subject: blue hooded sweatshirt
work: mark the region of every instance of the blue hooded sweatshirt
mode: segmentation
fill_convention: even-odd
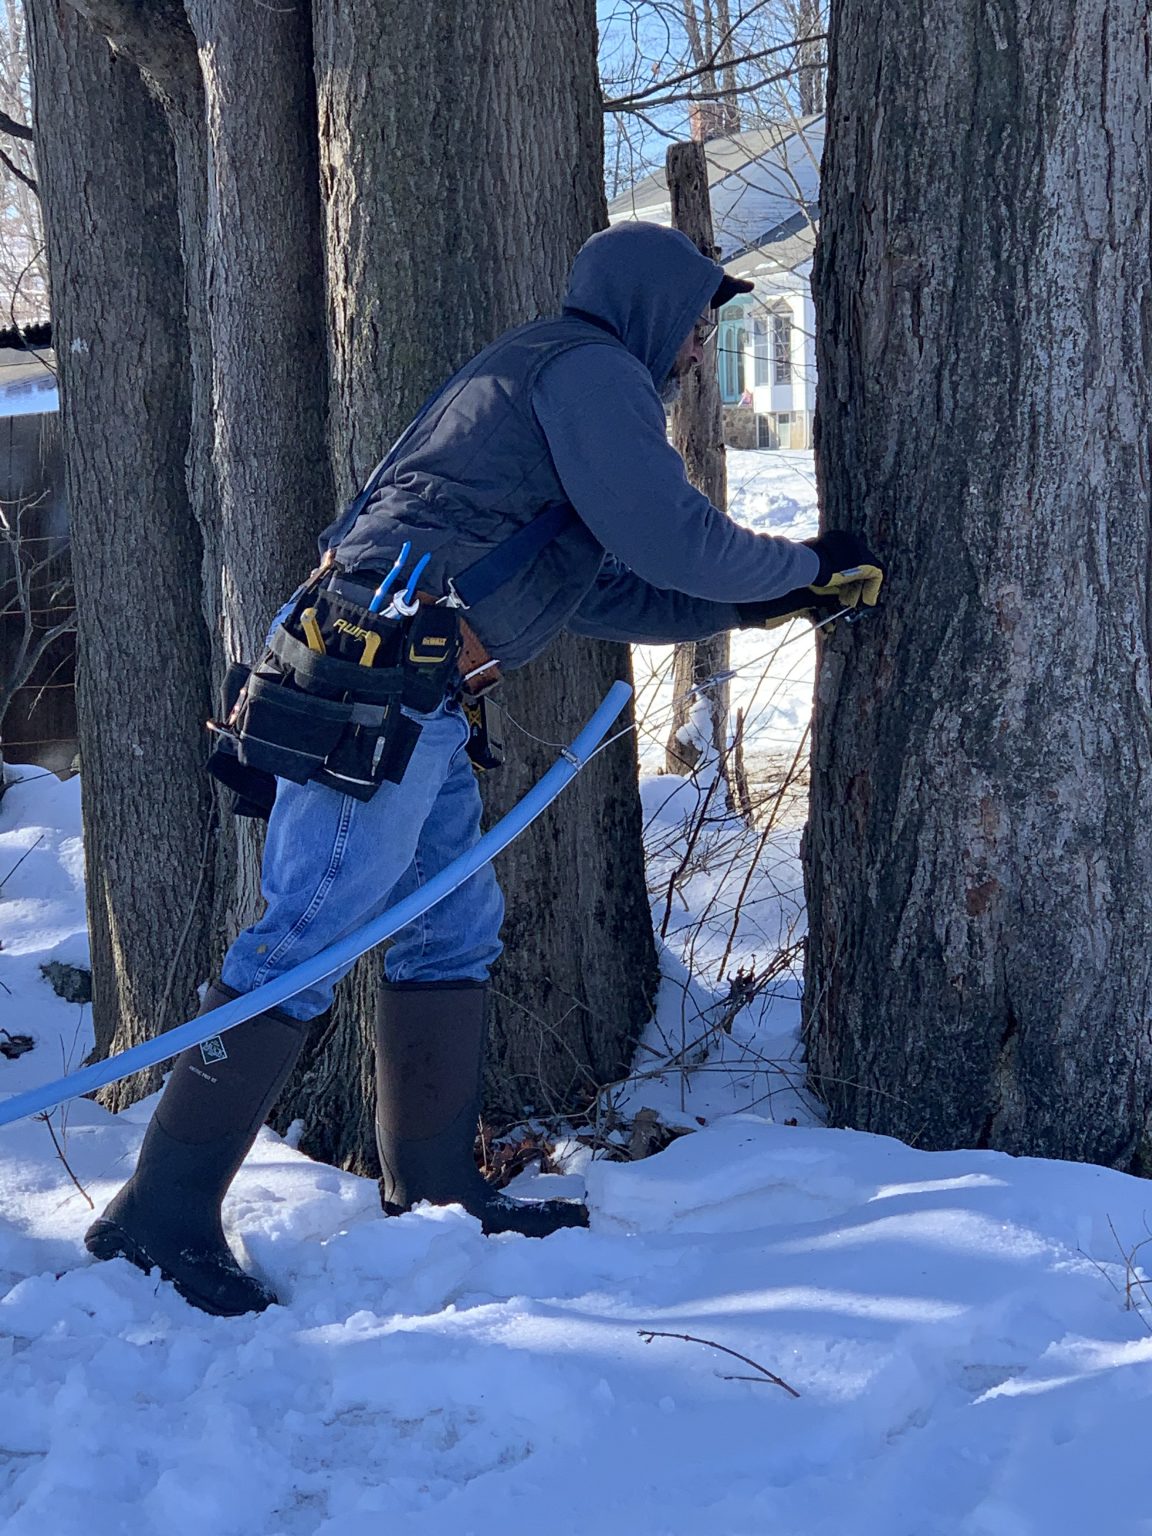
[[[373,495],[357,517],[336,523],[322,541],[353,581],[371,586],[374,574],[388,569],[406,538],[416,555],[431,553],[422,589],[447,594],[449,582],[548,507],[567,507],[574,512],[560,534],[497,591],[469,609],[469,621],[506,670],[530,660],[563,627],[598,638],[651,643],[703,638],[741,623],[734,605],[769,599],[813,582],[820,562],[806,546],[741,528],[689,484],[680,455],[668,443],[660,390],[697,318],[706,311],[724,273],[680,232],[642,223],[621,223],[590,238],[575,259],[561,317],[532,323],[502,335],[448,381],[390,452]]]

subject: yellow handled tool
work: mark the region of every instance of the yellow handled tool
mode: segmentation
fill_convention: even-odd
[[[308,648],[317,654],[324,655],[326,651],[317,616],[317,612],[314,607],[310,607],[301,612],[300,621],[306,637]]]
[[[359,665],[369,667],[373,665],[375,655],[381,641],[380,633],[369,631],[365,639]]]

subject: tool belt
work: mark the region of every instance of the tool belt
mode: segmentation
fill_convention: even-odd
[[[501,680],[499,665],[464,617],[464,610],[491,597],[579,519],[567,502],[549,505],[448,582],[451,602],[419,590],[418,579],[430,556],[419,559],[405,589],[401,577],[411,547],[406,541],[391,573],[353,572],[347,583],[338,564],[325,563],[299,588],[287,617],[272,631],[266,652],[255,665],[233,664],[226,675],[221,720],[207,722],[215,737],[208,770],[233,791],[236,814],[267,818],[275,798],[277,777],[299,783],[318,782],[367,802],[384,782],[401,781],[422,728],[402,712],[430,713],[454,690],[458,691],[469,722],[468,753],[478,771],[499,767],[502,747],[484,709],[484,697]],[[367,505],[398,450],[395,445],[354,500],[343,521],[350,527]],[[371,578],[379,600],[398,580],[405,597],[379,614],[360,601]]]
[[[422,604],[411,617],[387,618],[323,587],[328,571],[314,574],[297,595],[293,609],[269,637],[268,648],[255,665],[233,664],[226,674],[221,719],[207,722],[215,740],[207,769],[234,792],[236,814],[267,818],[275,796],[275,778],[322,784],[368,802],[384,782],[401,782],[421,732],[420,724],[402,712],[431,713],[456,686],[463,643],[459,613],[445,605]]]

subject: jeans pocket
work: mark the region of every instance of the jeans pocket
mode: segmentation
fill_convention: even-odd
[[[401,704],[401,713],[421,726],[427,726],[441,720],[463,719],[463,714],[459,704],[454,698],[447,698],[433,710],[428,712],[417,711],[406,705]]]

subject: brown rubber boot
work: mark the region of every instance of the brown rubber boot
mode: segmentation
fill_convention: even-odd
[[[379,991],[376,1023],[377,1139],[382,1169],[381,1192],[385,1212],[398,1215],[423,1199],[436,1204],[459,1204],[480,1220],[486,1234],[511,1231],[542,1238],[561,1228],[588,1226],[588,1210],[581,1203],[556,1200],[536,1202],[513,1199],[494,1189],[481,1174],[472,1156],[480,1107],[483,1050],[486,1038],[486,984],[464,982],[386,983]]]

